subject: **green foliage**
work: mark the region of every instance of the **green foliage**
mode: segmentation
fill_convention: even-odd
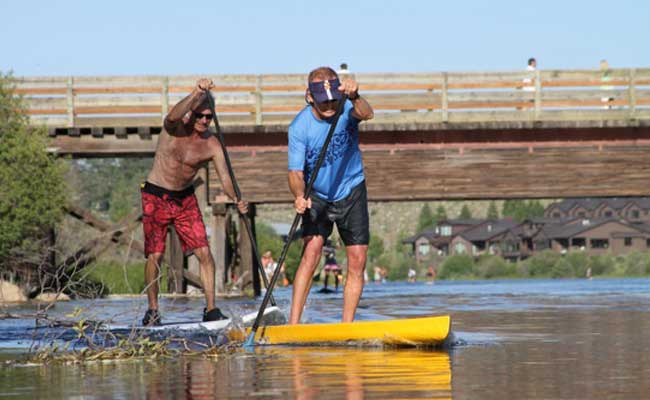
[[[124,265],[113,262],[103,263],[97,263],[87,268],[91,268],[88,279],[102,284],[105,288],[105,294],[142,294],[145,288],[144,277],[144,270],[145,260],[141,262]],[[167,273],[168,269],[166,265],[163,265],[160,281],[160,288],[162,293],[167,293]]]
[[[124,159],[112,159],[78,160],[71,163],[72,173],[79,182],[76,192],[77,201],[82,207],[106,213],[112,222],[117,222],[140,207],[140,183],[144,181],[154,161],[150,158],[126,158]]]
[[[575,277],[573,267],[570,262],[567,258],[561,258],[552,266],[550,276],[553,278],[566,278]]]
[[[255,227],[255,232],[257,240],[257,248],[260,253],[260,256],[267,251],[271,251],[276,262],[279,257],[284,243],[280,235],[275,232],[271,226],[260,222],[256,222]]]
[[[560,277],[585,277],[587,270],[591,265],[591,257],[587,253],[580,251],[575,251],[567,254],[562,258],[564,259],[570,268],[570,271],[567,271],[567,275],[564,275]],[[593,274],[593,268],[592,270],[592,276]]]
[[[412,249],[411,245],[406,245],[402,242],[409,237],[409,234],[403,231],[400,231],[394,244],[392,251],[398,254],[403,257],[407,257],[410,255]]]
[[[615,264],[615,258],[610,254],[604,254],[606,255],[594,256],[591,257],[589,266],[592,268],[592,276],[609,274],[614,272]]]
[[[22,101],[12,95],[13,88],[11,76],[0,73],[0,189],[0,262],[4,266],[11,264],[10,253],[24,253],[45,254],[42,240],[49,229],[54,227],[63,216],[63,207],[66,201],[66,189],[64,183],[65,166],[54,157],[47,153],[46,131],[42,128],[29,127],[27,116],[20,113],[23,108]]]
[[[269,250],[272,252],[274,260],[278,263],[284,243],[280,235],[275,232],[271,226],[263,223],[256,223],[257,248],[260,253],[260,255]],[[302,253],[302,240],[298,239],[293,242],[289,248],[285,261],[285,272],[288,280],[291,282],[299,265]]]
[[[526,219],[543,216],[544,208],[539,200],[532,200],[528,201],[524,200],[506,200],[503,205],[502,213],[503,217],[510,217],[519,222],[521,222]]]
[[[434,218],[434,216],[430,208],[428,203],[425,203],[422,207],[419,214],[418,221],[417,232],[421,232],[425,230],[429,229],[433,227],[437,221]]]
[[[472,256],[463,254],[461,255],[454,255],[450,256],[441,264],[438,276],[441,279],[458,279],[470,277],[472,276],[474,268],[474,260]]]
[[[387,268],[388,272],[387,280],[403,280],[407,279],[408,269],[414,265],[414,261],[410,257],[406,257],[394,251],[389,253],[386,253],[379,258],[378,265]],[[373,273],[372,265],[368,269],[368,273],[371,277]]]
[[[476,266],[476,274],[481,278],[488,279],[508,277],[516,276],[516,265],[503,259],[501,256],[485,255],[478,258]]]
[[[439,205],[436,209],[435,215],[434,216],[436,223],[440,221],[442,221],[448,219],[446,208],[442,205]]]
[[[463,206],[461,210],[458,218],[461,219],[470,219],[472,218],[472,214],[469,208],[466,204],[463,204]]]
[[[561,256],[551,250],[545,250],[519,263],[518,269],[520,276],[527,277],[550,277],[553,268]]]
[[[383,254],[384,252],[384,245],[383,241],[380,237],[371,234],[368,249],[368,257],[367,257],[369,265],[374,265]]]
[[[490,201],[486,217],[488,219],[492,219],[494,220],[499,219],[499,213],[495,202],[494,201]]]
[[[545,208],[539,200],[531,200],[528,202],[527,209],[527,214],[528,214],[527,218],[538,217],[543,217]]]
[[[650,274],[650,253],[644,252],[632,252],[619,260],[620,265],[619,270],[622,271],[625,276],[641,276]]]

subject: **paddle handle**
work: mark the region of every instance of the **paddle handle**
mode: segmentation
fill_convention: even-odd
[[[226,146],[224,136],[220,128],[217,117],[214,99],[211,93],[208,90],[207,94],[208,100],[212,111],[215,128],[217,134],[216,136],[222,148],[224,157],[233,188],[235,192],[237,203],[241,200],[242,196],[234,172]],[[244,223],[251,245],[255,259],[254,259],[267,291],[269,287],[269,282],[261,262],[254,235],[253,234],[251,222],[247,214],[240,213],[243,219]],[[271,305],[276,306],[275,300],[271,296]]]
[[[289,248],[301,217],[301,214],[296,213],[287,238],[287,241],[284,246],[278,263],[278,267],[274,272],[261,305],[254,323],[251,329],[251,333],[246,343],[247,347],[253,344],[256,332],[260,325],[263,314],[265,309],[268,304],[272,291],[279,276],[279,273],[286,257]],[[347,95],[343,94],[342,98],[339,102],[335,115],[330,127],[328,134],[319,154],[317,162],[312,172],[304,194],[304,199],[308,199],[311,194],[316,177],[324,161],[327,150],[347,100]]]

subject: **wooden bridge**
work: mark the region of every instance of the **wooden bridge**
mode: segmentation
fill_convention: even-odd
[[[650,196],[650,68],[570,71],[385,74],[356,74],[362,92],[376,111],[375,119],[361,125],[361,141],[370,201],[389,201],[449,199],[536,198],[596,196]],[[116,157],[153,154],[164,116],[170,107],[191,91],[199,76],[162,77],[158,76],[117,77],[32,77],[19,79],[16,92],[25,96],[32,123],[46,125],[51,139],[51,151],[76,157]],[[254,203],[291,202],[287,182],[287,126],[304,104],[305,75],[214,75],[217,110],[237,177],[245,198]],[[202,201],[213,204],[211,246],[216,256],[217,291],[222,293],[227,265],[227,228],[230,214],[212,166],[202,174],[209,184]],[[186,261],[177,246],[170,246],[172,291],[184,291],[183,281],[198,285],[197,268],[183,269]],[[239,247],[242,271],[250,270],[253,264],[250,240],[243,235]],[[92,225],[92,218],[82,210],[72,214]],[[259,282],[253,284],[259,293]]]
[[[362,92],[377,112],[375,120],[362,124],[361,140],[371,200],[408,200],[648,195],[646,173],[650,168],[647,152],[650,148],[650,73],[649,69],[562,70],[507,72],[387,74],[356,74]],[[20,77],[16,91],[26,97],[33,124],[45,124],[52,139],[52,150],[77,157],[152,155],[163,118],[170,107],[192,90],[199,76],[117,76],[113,77]],[[305,75],[214,75],[217,109],[241,187],[247,198],[256,203],[291,201],[286,181],[286,133],[289,122],[304,105]],[[220,199],[219,183],[211,179],[209,200]]]

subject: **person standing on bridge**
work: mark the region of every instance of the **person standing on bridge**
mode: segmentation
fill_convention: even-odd
[[[319,262],[323,245],[332,232],[334,222],[346,247],[348,263],[348,272],[344,291],[343,322],[351,322],[354,318],[357,306],[363,289],[365,268],[369,239],[369,221],[365,180],[359,142],[358,126],[361,121],[370,120],[374,115],[372,108],[358,92],[358,84],[352,79],[348,78],[340,82],[336,72],[330,67],[320,67],[310,72],[305,97],[308,104],[296,117],[289,127],[288,176],[290,189],[295,199],[293,204],[298,214],[302,214],[302,227],[304,243],[303,255],[295,275],[289,324],[299,323],[315,269]],[[319,156],[343,93],[348,96],[327,152],[325,160],[315,180],[312,197],[304,199],[305,188]]]
[[[143,214],[142,218],[145,243],[145,282],[149,307],[143,319],[143,325],[159,325],[161,321],[157,297],[159,289],[160,265],[165,248],[165,242],[168,225],[173,224],[181,242],[184,253],[193,252],[199,260],[201,281],[206,299],[206,307],[203,314],[203,321],[213,321],[227,318],[215,305],[215,264],[209,249],[205,227],[192,183],[202,165],[210,160],[213,161],[225,192],[231,199],[235,199],[235,191],[228,172],[222,147],[217,139],[208,129],[214,115],[208,99],[209,91],[214,85],[210,79],[200,79],[191,93],[175,105],[169,112],[164,121],[164,128],[159,137],[152,169],[145,182],[141,186]],[[242,200],[236,204],[240,212],[245,214],[248,210],[248,203]]]

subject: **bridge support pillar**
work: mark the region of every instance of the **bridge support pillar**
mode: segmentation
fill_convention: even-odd
[[[241,265],[242,271],[251,271],[252,282],[254,294],[256,296],[261,296],[261,279],[259,271],[262,270],[258,266],[259,261],[255,255],[253,248],[252,241],[256,241],[255,223],[256,209],[255,204],[250,203],[249,206],[249,211],[248,215],[251,225],[253,237],[249,237],[243,218],[240,215],[239,224],[239,245]],[[248,282],[244,282],[242,287],[245,287],[250,281]]]
[[[211,251],[215,262],[215,288],[216,294],[225,294],[225,284],[227,279],[226,272],[228,261],[228,240],[227,229],[229,222],[228,206],[224,203],[217,203],[212,205],[211,229],[210,244]]]

